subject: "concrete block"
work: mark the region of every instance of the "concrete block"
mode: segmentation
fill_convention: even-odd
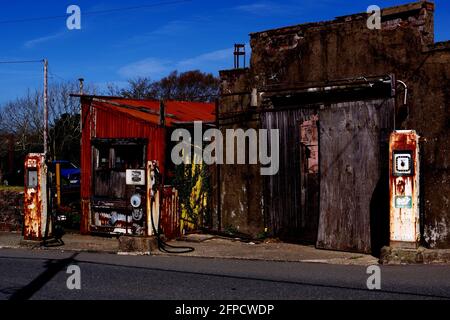
[[[145,254],[149,254],[153,251],[158,250],[158,243],[156,237],[138,237],[126,236],[122,236],[118,238],[119,244],[119,253],[128,253]]]
[[[409,249],[399,248],[385,247],[381,249],[380,264],[437,264],[450,263],[450,250],[446,249],[427,249],[423,247],[419,247],[418,249]]]

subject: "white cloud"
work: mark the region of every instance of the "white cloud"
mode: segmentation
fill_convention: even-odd
[[[186,21],[176,20],[174,21],[169,22],[166,24],[161,26],[150,33],[152,35],[175,35],[186,30],[190,25],[190,23]]]
[[[234,8],[235,10],[242,11],[249,13],[257,13],[262,10],[263,11],[270,11],[277,7],[277,9],[280,7],[273,4],[271,4],[264,2],[257,2],[259,3],[254,3],[245,5],[241,5]]]
[[[170,61],[150,57],[130,64],[126,65],[119,69],[119,74],[124,77],[129,78],[142,77],[159,78],[163,76],[171,70],[170,65]]]
[[[226,48],[228,49],[223,49],[207,53],[191,58],[185,59],[180,61],[177,65],[180,69],[199,69],[206,64],[229,61],[233,58],[233,54],[234,48]]]
[[[176,70],[181,72],[191,70],[200,70],[204,72],[209,72],[216,73],[220,70],[232,68],[234,47],[217,50],[201,54],[197,56],[176,61],[165,60],[153,57],[148,58],[126,65],[119,69],[119,74],[123,77],[127,78],[144,77],[149,77],[152,79],[157,79],[167,75],[170,72]],[[246,44],[247,57],[250,53],[250,49],[248,44]]]
[[[153,41],[159,37],[163,36],[164,37],[169,37],[174,36],[181,35],[187,31],[190,27],[191,23],[187,21],[178,20],[174,20],[162,25],[155,29],[151,31],[141,34],[135,35],[131,37],[127,40],[116,45],[120,47],[126,45],[143,43]]]
[[[324,0],[307,0],[300,3],[293,2],[291,3],[284,3],[282,4],[269,1],[261,1],[243,5],[236,6],[231,10],[239,11],[248,14],[259,16],[287,15],[298,15],[305,11],[308,6],[310,1],[314,1],[314,3],[320,3]]]
[[[58,33],[49,35],[41,37],[26,41],[23,45],[27,48],[31,48],[37,45],[53,40],[60,38],[65,35],[65,32],[60,32]]]

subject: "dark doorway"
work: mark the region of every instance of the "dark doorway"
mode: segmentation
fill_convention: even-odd
[[[263,128],[278,129],[280,137],[279,174],[272,176],[265,176],[264,191],[265,195],[264,208],[266,219],[266,223],[272,236],[278,237],[285,241],[309,244],[315,244],[317,237],[317,233],[319,217],[318,148],[317,133],[318,105],[297,105],[273,112],[267,112],[262,115]]]

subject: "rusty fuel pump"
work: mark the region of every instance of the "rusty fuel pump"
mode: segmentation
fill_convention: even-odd
[[[397,130],[392,133],[390,137],[390,242],[390,247],[396,247],[409,248],[413,249],[418,247],[420,239],[420,232],[419,193],[420,195],[419,184],[419,137],[414,130]]]
[[[51,219],[48,219],[49,197],[49,189],[47,183],[48,168],[46,162],[45,154],[35,153],[33,154],[28,154],[25,160],[25,188],[24,211],[24,229],[23,234],[25,240],[30,240],[41,241],[51,235]]]
[[[25,240],[41,241],[41,245],[46,246],[53,245],[63,245],[62,237],[64,232],[61,222],[65,220],[65,216],[56,214],[53,204],[54,193],[52,189],[52,177],[49,170],[49,162],[44,153],[28,154],[25,160],[25,183],[24,216],[24,222],[23,235]]]

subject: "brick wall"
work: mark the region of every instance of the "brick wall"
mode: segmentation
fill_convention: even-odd
[[[15,191],[0,191],[0,231],[22,231],[23,215],[23,193]]]

